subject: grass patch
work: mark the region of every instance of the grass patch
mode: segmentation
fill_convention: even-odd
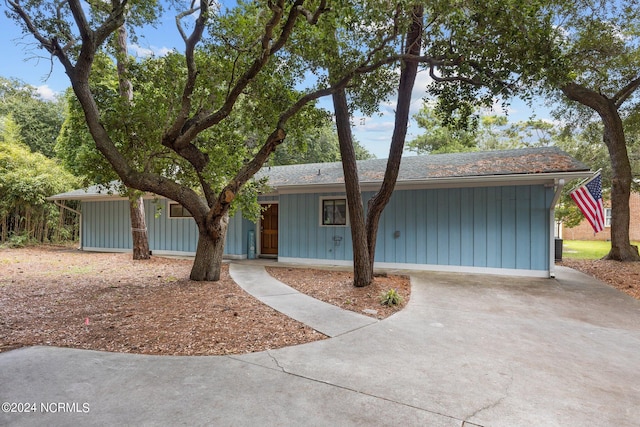
[[[607,255],[611,248],[611,241],[589,241],[567,240],[563,240],[563,257],[571,259],[599,259]],[[638,245],[638,242],[631,242],[635,245]]]

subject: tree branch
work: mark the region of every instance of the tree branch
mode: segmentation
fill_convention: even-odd
[[[188,120],[192,104],[192,95],[194,90],[197,76],[197,67],[195,61],[195,49],[203,34],[208,10],[208,0],[204,0],[201,4],[200,8],[192,8],[180,14],[176,17],[176,23],[181,36],[185,42],[185,60],[187,68],[187,78],[183,90],[181,100],[181,108],[171,127],[164,132],[161,141],[162,144],[177,151],[180,148],[176,142],[180,135]],[[193,13],[198,10],[200,12],[197,18],[193,32],[187,37],[180,23],[180,19]],[[182,148],[187,145],[191,141],[186,141]]]
[[[230,114],[235,103],[242,92],[264,67],[272,56],[276,54],[285,44],[290,37],[294,29],[296,21],[302,13],[298,6],[302,6],[305,0],[297,0],[290,9],[285,22],[276,41],[273,41],[275,31],[284,18],[285,0],[278,0],[278,3],[271,3],[272,16],[265,25],[264,32],[260,40],[261,49],[252,63],[243,75],[239,77],[234,86],[229,90],[224,103],[218,110],[207,113],[202,112],[185,123],[175,139],[174,146],[178,147],[188,143],[194,139],[198,133],[218,123]],[[319,16],[328,10],[325,6],[327,0],[322,0],[314,14]]]
[[[623,103],[629,98],[640,85],[640,76],[630,82],[613,96],[612,100],[618,109]]]
[[[321,0],[319,5],[315,12],[312,12],[302,6],[297,6],[300,13],[306,17],[308,23],[313,25],[317,24],[319,17],[324,13],[330,11],[330,8],[326,6],[326,0]]]

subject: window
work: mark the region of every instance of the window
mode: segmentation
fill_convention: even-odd
[[[192,217],[188,210],[178,203],[173,202],[169,202],[169,218],[188,218]]]
[[[605,223],[605,227],[610,227],[611,225],[611,215],[612,209],[610,208],[606,208],[604,209]]]
[[[322,216],[322,226],[343,226],[347,225],[347,202],[345,198],[329,198],[321,200]]]

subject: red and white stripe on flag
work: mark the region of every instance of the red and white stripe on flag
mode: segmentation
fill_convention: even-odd
[[[604,210],[602,196],[602,182],[600,173],[599,173],[586,183],[570,193],[570,195],[577,205],[596,233],[602,231],[605,225],[604,214]]]

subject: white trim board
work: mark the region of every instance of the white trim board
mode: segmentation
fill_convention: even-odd
[[[90,247],[83,247],[81,250],[89,252],[117,253],[131,253],[133,249],[129,248],[112,248]],[[195,252],[181,251],[157,250],[152,250],[152,255],[157,256],[174,256],[195,257]],[[237,255],[233,254],[229,255],[228,254],[224,254],[222,259],[237,260],[247,259],[247,254]]]
[[[373,268],[382,269],[392,269],[422,271],[430,271],[460,273],[497,275],[542,278],[550,278],[550,272],[546,270],[534,270],[480,267],[451,265],[414,264],[408,263],[397,263],[375,262]],[[284,257],[278,256],[278,262],[294,264],[332,266],[353,266],[353,261],[301,258]]]

